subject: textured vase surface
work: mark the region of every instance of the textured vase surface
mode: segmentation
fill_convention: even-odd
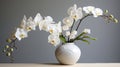
[[[59,63],[64,64],[76,64],[79,59],[81,55],[81,51],[78,46],[77,46],[73,43],[67,43],[63,45],[61,45],[56,49],[55,54],[56,57],[59,62]]]

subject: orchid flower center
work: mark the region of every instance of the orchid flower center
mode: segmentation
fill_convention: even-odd
[[[77,15],[75,15],[74,14],[73,19],[76,19],[77,17]]]
[[[55,44],[55,41],[53,40],[52,39],[51,44]]]
[[[49,32],[52,33],[53,33],[53,29],[50,29]]]
[[[29,31],[33,29],[31,27],[27,27],[28,32]]]
[[[23,38],[26,36],[23,34],[21,34],[20,37]]]

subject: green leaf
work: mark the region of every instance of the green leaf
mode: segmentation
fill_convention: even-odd
[[[84,35],[85,34],[87,33],[83,32],[79,35],[77,36],[80,37]]]
[[[84,38],[78,38],[75,40],[82,40]]]
[[[87,43],[88,44],[89,44],[91,43],[87,40],[82,38],[78,38],[77,40],[80,40]]]
[[[84,36],[81,38],[90,38],[90,36]]]
[[[79,38],[85,34],[87,34],[83,32],[77,36],[74,40],[75,42],[75,40],[79,40]]]
[[[66,40],[64,36],[62,35],[59,36],[59,37],[62,42],[65,43],[66,43]]]
[[[97,39],[89,36],[84,36],[82,37],[83,39],[86,38],[93,40],[95,40]]]
[[[91,43],[87,40],[83,39],[80,41],[87,42],[85,43],[89,44]]]
[[[96,40],[96,38],[89,38],[92,40]]]

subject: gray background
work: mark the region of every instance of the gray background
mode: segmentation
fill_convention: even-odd
[[[118,19],[120,18],[120,10],[119,3],[120,5],[120,0],[0,0],[0,41],[3,45],[0,46],[0,50],[6,44],[5,41],[10,35],[11,32],[16,30],[15,29],[20,23],[20,22],[25,14],[28,18],[30,16],[34,17],[39,11],[43,17],[49,15],[53,17],[56,22],[60,21],[61,20],[65,17],[69,15],[67,15],[67,10],[68,8],[76,3],[79,6],[86,6],[90,5],[101,8],[104,10],[107,9]],[[89,18],[84,21],[88,23],[82,23],[80,28],[79,31],[80,32],[85,28],[89,28],[93,31],[92,32],[91,36],[93,36],[97,38],[97,41],[91,41],[91,44],[89,45],[85,45],[87,44],[80,41],[76,43],[80,48],[82,52],[81,58],[80,58],[79,62],[83,63],[84,62],[88,63],[97,62],[102,62],[100,63],[107,62],[120,62],[120,28],[120,23],[116,24],[112,23],[108,24],[104,23],[104,21],[100,18],[93,19],[92,17]],[[29,37],[24,39],[19,42],[17,42],[17,46],[20,47],[14,53],[15,58],[15,62],[23,62],[30,63],[28,62],[39,63],[57,63],[57,61],[54,55],[54,50],[55,52],[56,47],[52,46],[51,45],[46,42],[48,42],[47,39],[48,33],[41,31],[37,28],[37,30],[29,33]],[[0,62],[9,62],[9,58],[3,55],[0,55]]]

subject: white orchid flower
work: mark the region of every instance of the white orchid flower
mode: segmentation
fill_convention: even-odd
[[[74,39],[75,37],[75,35],[71,34],[70,35],[70,39]]]
[[[73,35],[77,35],[77,31],[75,30],[74,30],[70,33]]]
[[[47,31],[48,33],[49,26],[50,24],[55,23],[52,18],[51,16],[48,16],[44,18],[39,24],[39,29],[42,30]]]
[[[27,31],[36,30],[36,23],[34,22],[32,17],[28,17],[30,18],[28,19],[26,25],[26,29]]]
[[[23,20],[21,22],[20,27],[24,29],[26,28],[27,22],[27,18],[24,14]]]
[[[67,17],[63,19],[63,23],[68,26],[71,27],[73,23],[73,18],[69,17]]]
[[[40,31],[43,30],[43,26],[46,21],[45,20],[41,20],[43,21],[39,22],[39,29]]]
[[[67,12],[69,16],[70,14],[71,16],[71,11],[72,11],[77,9],[77,5],[75,3],[73,6],[69,8]]]
[[[90,13],[96,8],[93,6],[86,6],[88,7],[83,7],[83,11],[85,11],[85,13],[89,14]]]
[[[63,25],[62,28],[62,30],[67,31],[65,30],[69,30],[69,26],[65,25]]]
[[[50,25],[48,22],[47,24],[45,20],[45,23],[41,23],[42,26],[41,29],[47,32],[48,32],[49,28],[49,24]],[[40,24],[39,27],[40,29]]]
[[[53,35],[54,34],[48,36],[48,43],[49,43],[55,46],[61,43],[60,42],[59,36]]]
[[[90,34],[91,32],[91,30],[89,29],[84,29],[83,32],[87,34]]]
[[[73,6],[68,9],[68,13],[70,16],[71,17],[77,21],[77,20],[82,18],[83,17],[82,8],[80,6],[78,9],[76,4],[73,5],[75,6]]]
[[[62,33],[62,28],[60,20],[56,26],[57,26],[58,33]]]
[[[46,16],[44,20],[48,23],[56,23],[52,20],[54,19],[50,16]]]
[[[99,17],[97,16],[103,15],[103,10],[99,8],[95,8],[92,12],[92,13],[94,17]]]
[[[30,17],[27,19],[25,15],[20,25],[20,29],[21,28],[27,31],[36,30],[36,23],[34,22],[32,17]]]
[[[70,36],[70,31],[66,31],[66,35],[65,33],[66,36]]]
[[[34,19],[34,21],[36,24],[37,26],[43,19],[43,18],[40,13],[37,13]]]
[[[74,29],[70,34],[70,39],[74,39],[76,37],[77,33],[76,29],[75,31]]]
[[[78,20],[82,18],[83,16],[82,12],[82,8],[80,7],[76,10],[71,11],[71,15],[70,16],[77,21]]]
[[[15,37],[19,40],[23,39],[24,38],[28,37],[28,34],[26,30],[19,28],[17,28],[15,35]]]
[[[54,34],[59,35],[59,30],[58,32],[57,24],[49,24],[48,28],[48,32],[51,34]]]
[[[56,25],[57,24],[50,24],[48,27],[48,31],[50,34],[57,33],[57,29],[55,28],[57,28]]]
[[[49,24],[48,28],[48,32],[51,34],[53,34],[60,35],[58,34],[62,33],[61,24],[61,22],[56,23],[58,24]]]

